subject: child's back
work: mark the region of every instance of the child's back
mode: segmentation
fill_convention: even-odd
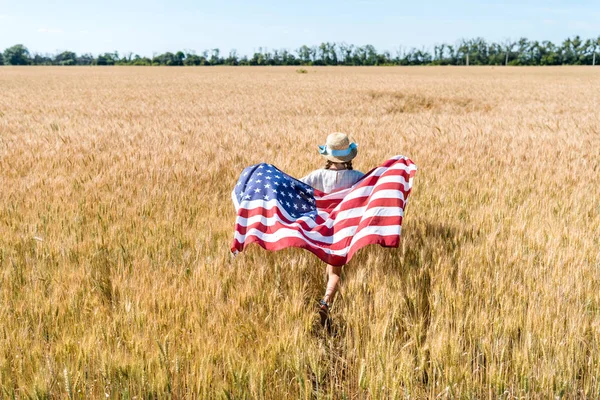
[[[322,192],[329,193],[339,190],[348,188],[355,184],[364,175],[361,171],[346,169],[339,170],[331,169],[319,169],[312,172],[306,176],[300,179],[303,182]]]

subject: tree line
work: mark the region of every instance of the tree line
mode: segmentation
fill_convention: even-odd
[[[246,66],[276,66],[283,65],[300,66],[343,65],[352,66],[407,65],[595,65],[600,62],[600,37],[586,40],[576,36],[565,40],[560,44],[555,44],[550,41],[531,41],[525,38],[514,41],[508,40],[502,43],[488,42],[484,38],[464,39],[453,45],[447,44],[434,45],[432,52],[423,48],[399,49],[392,54],[389,50],[380,52],[372,45],[359,46],[343,43],[322,43],[317,46],[308,46],[304,45],[293,51],[285,49],[277,50],[260,49],[251,56],[239,55],[234,49],[224,56],[219,49],[206,50],[200,53],[189,51],[168,52],[148,57],[130,53],[120,54],[116,52],[100,54],[95,56],[89,53],[79,55],[71,51],[64,51],[57,54],[47,54],[31,53],[22,43],[8,48],[0,55],[0,65],[120,65],[173,66],[213,66],[217,65]]]

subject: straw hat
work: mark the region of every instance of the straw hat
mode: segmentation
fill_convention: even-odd
[[[327,140],[325,145],[319,146],[319,151],[321,155],[332,162],[341,163],[351,161],[357,154],[357,143],[351,142],[347,135],[343,133],[333,133],[327,136]]]

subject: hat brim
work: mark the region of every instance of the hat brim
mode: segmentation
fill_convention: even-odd
[[[345,156],[336,156],[338,157],[328,154],[321,154],[323,157],[330,161],[337,163],[341,163],[350,161],[354,158],[356,157],[358,150],[357,148],[353,148],[349,154]]]

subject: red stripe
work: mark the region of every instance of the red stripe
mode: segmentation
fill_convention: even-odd
[[[379,177],[370,177],[360,184],[356,186],[345,195],[347,196],[355,190],[360,188],[364,188],[369,186],[373,186],[373,192],[380,190],[384,190],[384,188],[398,190],[405,192],[404,184],[400,182],[388,182],[377,185],[380,177],[393,176],[401,176],[408,182],[411,177],[414,177],[414,170],[409,175],[404,171],[398,170],[386,175],[382,175]],[[339,203],[343,201],[344,197],[340,198],[328,199],[316,198],[316,204],[318,208],[322,209],[335,208]]]
[[[238,216],[245,218],[250,218],[254,216],[262,216],[268,219],[278,216],[282,220],[284,224],[290,225],[297,222],[305,231],[314,231],[317,227],[310,227],[307,222],[302,220],[291,220],[284,216],[283,212],[276,206],[269,209],[266,209],[262,207],[257,207],[253,209],[240,208],[238,211]],[[404,202],[398,198],[381,198],[379,199],[371,200],[367,205],[367,210],[376,207],[386,207],[403,208]],[[345,218],[344,221],[336,221],[334,226],[330,228],[323,225],[326,221],[325,219],[320,217],[315,219],[315,223],[323,229],[342,229],[338,227],[343,226],[344,222],[362,218],[362,216],[357,217]],[[327,219],[333,219],[338,213],[337,211],[333,217],[330,215]],[[364,198],[362,198],[364,203]]]
[[[336,212],[347,210],[358,207],[364,206],[373,195],[380,191],[385,190],[398,190],[403,193],[405,199],[407,197],[407,193],[402,186],[395,183],[382,183],[372,188],[372,190],[361,196],[339,202],[336,204],[330,203],[332,204],[327,205],[317,199],[317,206],[318,210],[328,212],[332,212],[337,206],[341,207]],[[351,195],[349,193],[347,196]]]
[[[378,167],[373,169],[361,177],[354,185],[360,185],[365,186],[364,181],[372,182],[377,180],[383,176],[393,176],[397,175],[402,176],[408,181],[410,177],[414,177],[417,171],[415,170],[406,171],[414,164],[411,162],[409,164],[405,163],[406,167],[405,169],[389,169],[383,172],[380,175],[372,176],[369,175],[377,169],[383,167],[383,166]],[[314,192],[315,197],[321,197],[334,194],[345,190],[347,189],[342,189],[330,193],[326,193],[319,191],[315,189]],[[399,163],[398,160],[393,160],[392,164],[388,165],[388,167],[396,163]],[[368,186],[374,183],[369,183],[365,185]]]
[[[326,263],[336,266],[341,266],[349,262],[355,253],[363,247],[370,244],[378,244],[384,247],[398,247],[400,239],[399,235],[386,236],[372,235],[368,235],[356,242],[349,250],[347,256],[332,255],[327,253],[321,249],[313,246],[299,238],[284,238],[276,242],[266,242],[255,236],[248,237],[243,244],[234,239],[231,250],[243,251],[249,244],[256,243],[265,249],[271,251],[277,251],[289,247],[294,247],[306,249],[314,254]]]
[[[370,196],[366,196],[364,197],[356,198],[343,203],[338,208],[334,210],[329,213],[329,219],[336,219],[339,213],[366,206],[365,211],[375,207],[398,207],[403,208],[405,204],[404,200],[398,197],[387,197],[375,199],[370,199]]]
[[[319,226],[312,230],[301,229],[297,226],[292,226],[281,223],[277,221],[272,225],[266,225],[261,222],[256,222],[248,226],[236,224],[236,231],[241,235],[246,235],[249,230],[255,229],[264,234],[273,234],[283,228],[291,229],[301,234],[307,242],[322,246],[327,247],[333,250],[340,250],[348,246],[352,240],[352,236],[339,240],[332,244],[310,238],[306,233],[315,232],[327,237],[331,237],[334,233],[338,232],[342,229],[357,225],[355,235],[359,233],[361,229],[370,226],[392,226],[397,225],[401,227],[403,218],[399,216],[388,217],[378,216],[366,218],[361,220],[361,217],[354,218],[346,220],[337,224],[331,228],[324,226]],[[254,233],[247,237],[255,236]]]

